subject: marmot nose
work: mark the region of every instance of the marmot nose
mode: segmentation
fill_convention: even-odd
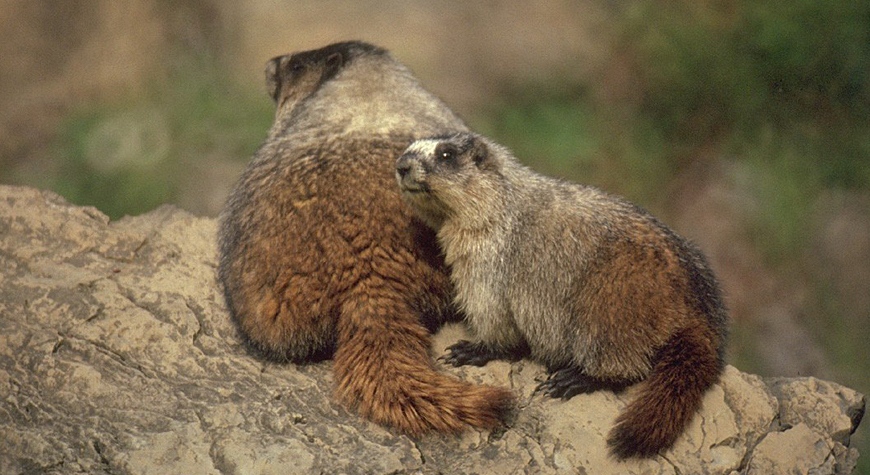
[[[411,170],[411,166],[409,163],[405,162],[401,162],[397,164],[396,168],[397,174],[398,174],[400,178],[405,178],[410,171]]]

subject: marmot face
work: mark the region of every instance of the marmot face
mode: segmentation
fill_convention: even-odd
[[[499,175],[500,167],[498,161],[481,137],[468,133],[460,133],[449,136],[414,141],[399,158],[396,163],[396,176],[403,198],[428,225],[438,230],[443,220],[457,210],[457,204],[470,200],[481,200],[485,198],[480,192],[493,189],[483,182],[491,181],[486,178]]]
[[[333,44],[323,48],[275,57],[268,61],[265,68],[266,84],[269,95],[276,102],[278,115],[291,111],[304,99],[310,96],[323,84],[331,79],[356,58],[365,55],[381,55],[386,54],[385,50],[366,43],[353,41]]]

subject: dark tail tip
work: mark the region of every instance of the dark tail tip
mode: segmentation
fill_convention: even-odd
[[[651,420],[641,424],[635,424],[623,422],[616,425],[609,434],[607,441],[611,455],[620,460],[636,457],[644,458],[656,455],[673,444],[679,432],[670,432],[650,426],[660,421]]]
[[[466,422],[468,424],[476,427],[493,428],[503,424],[508,420],[515,415],[515,397],[512,392],[506,389],[492,386],[480,386],[476,387],[482,392],[482,397],[479,402],[475,405],[478,409],[472,412]]]
[[[607,439],[611,454],[621,460],[632,457],[650,457],[670,448],[682,433],[700,407],[704,392],[718,380],[723,366],[720,360],[718,348],[720,343],[708,328],[700,326],[687,328],[675,334],[657,355],[653,369],[636,399],[632,401],[619,416]]]

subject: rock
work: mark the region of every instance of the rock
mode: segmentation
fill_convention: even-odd
[[[248,355],[238,341],[216,282],[215,222],[169,207],[112,222],[94,208],[73,206],[52,193],[0,185],[0,473],[98,473],[131,474],[168,473],[202,474],[285,473],[472,473],[721,474],[744,473],[850,473],[858,456],[849,441],[863,414],[865,398],[849,388],[811,378],[763,380],[728,366],[720,383],[706,394],[702,410],[672,450],[656,458],[618,463],[607,456],[604,439],[616,415],[635,394],[632,388],[619,395],[603,391],[560,402],[531,394],[544,369],[530,362],[493,362],[483,368],[443,369],[470,380],[511,387],[520,399],[509,427],[491,432],[468,431],[460,436],[429,436],[415,441],[366,421],[333,402],[330,362],[302,366],[266,364]],[[458,328],[446,328],[433,340],[435,354],[458,337]]]
[[[795,426],[804,422],[811,428],[819,432],[832,434],[834,440],[845,445],[849,444],[851,435],[863,416],[864,408],[864,396],[851,390],[844,391],[842,386],[813,378],[790,379],[784,378],[771,378],[769,382],[772,393],[783,402],[780,408],[780,424]]]
[[[767,475],[799,473],[833,473],[832,445],[830,440],[809,428],[806,424],[802,423],[794,427],[781,432],[770,433],[757,445],[750,458],[747,473],[752,474],[763,474]]]

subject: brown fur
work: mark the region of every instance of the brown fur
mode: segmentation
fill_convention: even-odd
[[[642,384],[641,392],[617,418],[607,440],[613,454],[620,458],[635,456],[649,457],[671,447],[700,407],[704,391],[717,382],[721,371],[720,361],[716,357],[716,338],[702,326],[687,326],[671,337],[654,358],[655,364],[648,378]]]
[[[339,334],[339,346],[335,356],[335,372],[338,383],[337,395],[344,402],[355,407],[364,416],[376,422],[398,428],[410,435],[417,436],[431,431],[448,432],[459,432],[468,425],[490,428],[496,426],[512,401],[509,392],[486,386],[473,386],[460,380],[437,373],[429,361],[429,334],[419,323],[412,321],[397,321],[392,315],[413,314],[409,308],[396,308],[397,301],[390,291],[378,296],[377,285],[366,289],[367,295],[349,301],[351,306],[346,309],[347,319],[342,321]]]
[[[603,388],[618,388],[643,380],[639,395],[617,419],[607,441],[615,457],[651,456],[671,447],[698,409],[704,392],[717,381],[722,369],[727,317],[715,279],[700,252],[646,212],[625,201],[594,189],[542,177],[518,164],[505,148],[474,134],[460,133],[416,141],[397,162],[397,177],[405,199],[418,214],[437,230],[466,320],[477,341],[452,346],[447,361],[456,364],[477,364],[506,355],[528,355],[554,371],[541,388],[551,396],[566,397]]]
[[[510,393],[502,389],[468,384],[436,372],[429,356],[430,331],[457,314],[452,306],[452,286],[432,231],[411,217],[394,186],[391,164],[417,133],[464,125],[443,104],[418,86],[408,71],[382,50],[362,43],[345,43],[271,60],[267,69],[269,89],[279,106],[270,135],[237,184],[220,219],[220,276],[232,315],[246,343],[261,356],[278,361],[308,362],[334,356],[338,398],[368,418],[414,436],[433,430],[455,432],[466,426],[491,427],[497,424],[510,399]]]

